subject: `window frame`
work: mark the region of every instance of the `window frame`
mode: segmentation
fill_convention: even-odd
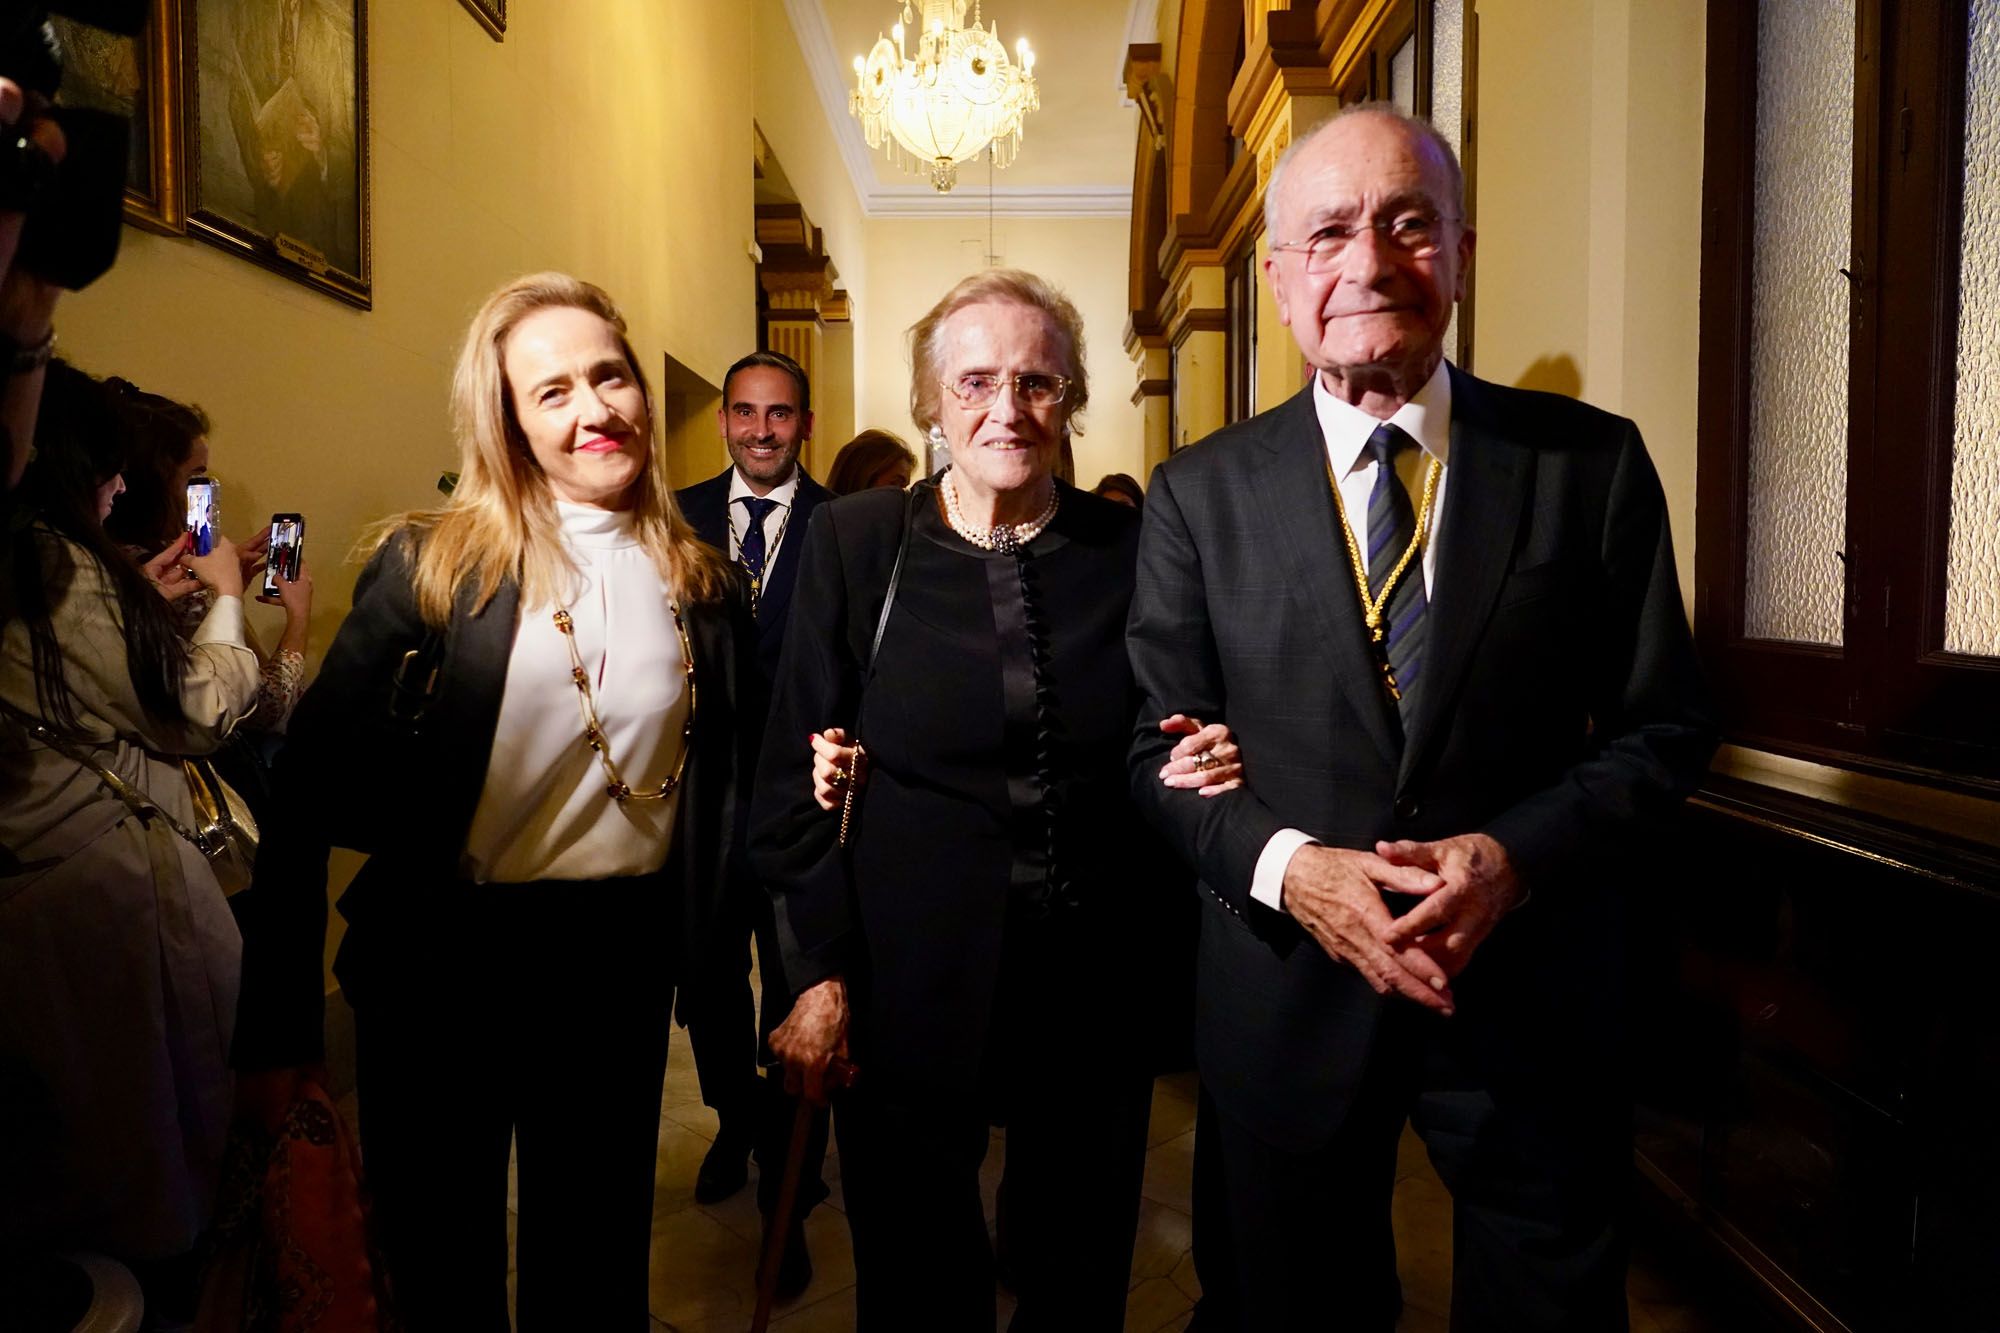
[[[1741,633],[1747,554],[1750,328],[1757,31],[1756,5],[1709,5],[1700,324],[1695,635],[1717,696],[1726,738],[1738,744],[1985,794],[2000,794],[2000,659],[1945,653],[1942,644],[1954,421],[1966,73],[1967,0],[1858,0],[1855,57],[1854,232],[1849,268],[1849,389],[1843,644],[1833,647],[1748,639]]]

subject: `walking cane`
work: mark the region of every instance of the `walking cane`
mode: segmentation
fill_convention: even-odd
[[[767,1333],[775,1297],[778,1272],[791,1227],[806,1148],[816,1107],[802,1095],[797,1098],[775,1210],[768,1220],[763,1251],[758,1271],[756,1304],[749,1333]],[[855,1072],[853,1066],[837,1059],[829,1064],[826,1075],[829,1091],[852,1085]]]

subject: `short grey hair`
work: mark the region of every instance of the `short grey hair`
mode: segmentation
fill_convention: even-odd
[[[961,280],[906,332],[911,344],[913,373],[911,396],[912,422],[924,434],[940,422],[944,349],[943,328],[946,320],[960,309],[983,303],[1011,303],[1041,311],[1053,322],[1067,347],[1068,361],[1063,373],[1069,382],[1063,402],[1065,424],[1081,435],[1080,417],[1089,400],[1083,320],[1076,306],[1053,283],[1021,269],[999,268],[980,271]]]
[[[1263,207],[1266,236],[1275,242],[1278,204],[1288,166],[1297,155],[1340,122],[1354,116],[1369,115],[1386,117],[1401,125],[1415,137],[1434,146],[1446,165],[1449,184],[1450,202],[1455,215],[1462,220],[1465,214],[1463,171],[1454,148],[1438,129],[1426,119],[1407,114],[1391,102],[1371,101],[1346,106],[1291,143],[1276,160],[1265,189]],[[1284,241],[1300,239],[1288,237]]]

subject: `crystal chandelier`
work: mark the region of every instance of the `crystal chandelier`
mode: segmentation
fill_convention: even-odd
[[[995,166],[1006,168],[1018,150],[1025,114],[1039,108],[1038,88],[1032,73],[1035,57],[1025,38],[1017,42],[1018,64],[1011,61],[997,34],[997,21],[983,28],[977,0],[904,0],[900,18],[887,37],[879,37],[868,56],[854,58],[857,86],[850,96],[850,110],[860,121],[870,148],[883,147],[891,162],[909,171],[926,172],[938,193],[947,193],[955,186],[959,164],[973,160],[990,145]],[[919,8],[922,15],[914,54],[906,46],[906,27],[916,21]]]

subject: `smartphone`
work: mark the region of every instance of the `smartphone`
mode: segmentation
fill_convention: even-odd
[[[265,596],[275,597],[280,593],[275,577],[280,574],[289,581],[295,581],[300,573],[305,526],[303,516],[297,513],[274,513],[271,518],[270,537],[263,589]]]
[[[212,551],[216,534],[219,530],[219,483],[207,476],[195,476],[186,484],[186,529],[193,537],[194,554],[205,555]]]

